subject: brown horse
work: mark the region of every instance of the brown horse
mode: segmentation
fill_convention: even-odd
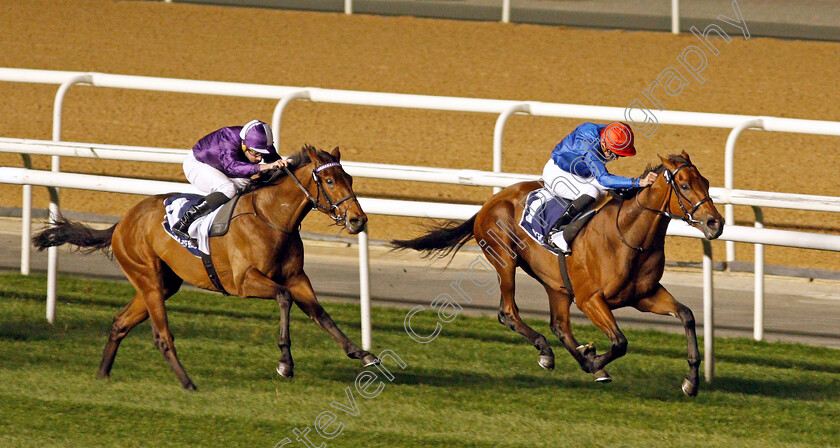
[[[700,357],[696,339],[694,316],[690,309],[679,302],[659,283],[665,266],[664,243],[669,219],[679,218],[702,231],[707,239],[717,238],[723,230],[723,219],[712,203],[708,191],[709,183],[691,162],[687,153],[682,154],[661,159],[663,164],[651,170],[661,174],[651,187],[636,190],[632,196],[614,198],[599,211],[573,241],[571,254],[566,261],[577,307],[610,338],[611,348],[598,356],[593,345],[579,345],[571,330],[569,311],[573,298],[562,280],[557,256],[532,239],[518,226],[523,212],[523,200],[528,193],[542,186],[540,182],[524,182],[513,185],[492,196],[476,215],[461,225],[440,225],[425,235],[412,240],[392,241],[392,246],[423,251],[428,255],[442,257],[457,250],[473,236],[499,275],[501,296],[499,321],[527,338],[540,352],[539,364],[550,371],[554,366],[554,355],[545,337],[532,329],[521,320],[514,297],[516,267],[520,267],[543,285],[548,295],[551,315],[550,327],[585,372],[594,373],[596,381],[610,381],[604,366],[626,353],[627,341],[616,323],[612,310],[630,305],[641,311],[677,317],[683,323],[687,338],[690,371],[681,388],[689,397],[697,394]]]
[[[340,153],[337,147],[330,154],[306,145],[303,150],[290,156],[292,171],[277,171],[269,180],[248,189],[236,205],[229,231],[225,236],[210,238],[210,250],[222,287],[233,295],[276,300],[281,308],[279,346],[282,354],[276,371],[286,377],[293,377],[293,362],[290,349],[289,312],[293,302],[336,340],[349,358],[362,360],[365,366],[380,362],[374,355],[361,349],[346,337],[319,303],[303,268],[304,252],[299,230],[300,223],[311,209],[318,209],[354,234],[364,230],[367,219],[352,189],[352,179],[339,164]],[[98,372],[100,379],[109,377],[119,344],[131,329],[151,316],[155,344],[171,367],[184,389],[196,389],[178,359],[167,319],[165,300],[177,292],[184,280],[201,288],[213,291],[218,290],[211,281],[200,259],[192,255],[164,231],[164,200],[168,195],[159,195],[145,199],[132,208],[117,224],[106,230],[96,230],[62,219],[32,239],[39,249],[68,243],[92,251],[109,248],[137,292],[133,300],[116,315]]]

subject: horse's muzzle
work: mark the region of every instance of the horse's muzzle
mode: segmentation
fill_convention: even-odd
[[[347,229],[350,234],[357,234],[365,230],[367,219],[366,214],[359,214],[361,215],[348,216],[345,221],[345,225]]]
[[[701,229],[708,240],[713,240],[717,238],[722,234],[724,226],[724,221],[722,217],[714,217],[708,219],[700,224]]]

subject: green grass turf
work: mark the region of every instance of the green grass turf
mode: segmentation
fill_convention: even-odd
[[[395,379],[387,382],[378,397],[365,399],[355,390],[354,381],[362,369],[359,361],[347,359],[337,345],[296,307],[292,313],[291,331],[296,378],[283,380],[274,371],[277,360],[278,311],[275,302],[183,291],[168,302],[169,318],[180,359],[199,389],[197,393],[184,393],[153,344],[148,321],[137,327],[122,343],[110,381],[96,380],[95,374],[113,317],[134,293],[130,284],[61,277],[56,324],[44,321],[44,276],[0,273],[0,447],[198,446],[271,448],[287,436],[299,447],[292,429],[313,427],[317,415],[328,410],[338,415],[343,431],[329,441],[310,431],[314,445],[345,447],[483,446],[622,447],[761,447],[840,446],[840,352],[830,349],[737,339],[716,340],[717,378],[711,386],[702,382],[698,398],[686,398],[679,389],[687,368],[684,336],[651,331],[625,330],[630,343],[628,354],[608,367],[615,380],[611,385],[594,383],[551,336],[557,357],[557,368],[549,373],[537,366],[537,352],[520,337],[492,319],[458,316],[429,344],[420,344],[409,338],[402,327],[406,310],[379,308],[373,312],[375,353],[392,348],[408,365],[403,371],[390,362]],[[358,306],[326,303],[327,310],[351,339],[359,342]],[[347,404],[345,388],[352,390],[359,416],[352,416],[329,406],[334,401]],[[605,340],[596,328],[575,327],[578,338],[605,347]],[[413,327],[430,332],[436,321],[428,311],[413,318]],[[545,321],[530,321],[537,331],[550,335]]]

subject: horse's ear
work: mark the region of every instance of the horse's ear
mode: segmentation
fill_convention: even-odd
[[[340,159],[340,152],[339,147],[335,147],[331,152],[331,155],[337,159]]]
[[[308,155],[310,160],[313,164],[315,166],[319,166],[320,164],[320,160],[318,156],[317,151],[314,147],[310,145],[306,145],[304,148],[306,151]]]
[[[662,155],[657,154],[657,155],[660,159],[662,163],[667,169],[671,171],[675,170],[675,166],[673,164],[669,159],[669,158],[661,156]]]
[[[681,156],[686,159],[687,162],[688,160],[688,163],[691,163],[691,161],[688,153],[684,150],[681,151]]]

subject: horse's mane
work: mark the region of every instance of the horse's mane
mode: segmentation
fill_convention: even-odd
[[[626,199],[631,198],[637,194],[643,187],[637,187],[628,189],[614,190],[611,191],[612,195],[620,199]],[[654,167],[652,165],[648,164],[643,172],[639,177],[643,178],[651,172],[661,175],[664,172],[665,168],[664,164],[660,164]],[[681,155],[669,155],[667,157],[668,161],[675,165],[690,164],[691,162]]]
[[[338,160],[328,152],[316,148],[306,143],[302,149],[292,154],[286,158],[289,162],[288,168],[290,172],[294,172],[298,169],[313,162],[309,156],[308,150],[314,150],[320,158],[328,163],[333,162],[338,162]],[[267,186],[276,184],[277,181],[287,176],[285,169],[263,173],[254,181],[249,184],[242,192],[242,194],[249,193]]]

